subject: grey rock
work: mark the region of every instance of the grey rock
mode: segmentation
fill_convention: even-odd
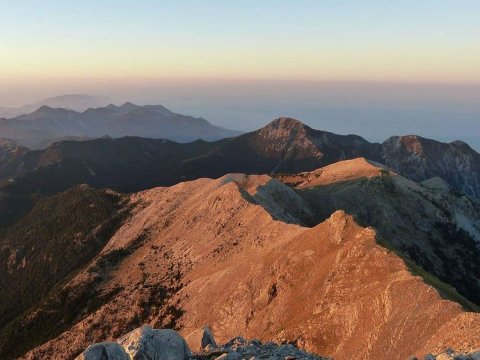
[[[263,344],[258,340],[252,340],[248,341],[240,337],[236,337],[225,344],[223,348],[229,351],[228,355],[224,356],[224,360],[253,359],[285,360],[317,360],[326,359],[310,353],[305,352],[290,344],[280,345],[270,342]],[[237,354],[238,359],[231,357]]]
[[[247,342],[248,341],[244,338],[240,336],[237,336],[225,344],[225,347],[230,347],[234,345],[241,346],[241,345],[245,345]]]
[[[185,337],[185,340],[192,351],[197,352],[205,350],[207,347],[211,347],[215,348],[217,345],[214,338],[212,330],[208,326],[204,326],[204,327],[196,330]]]
[[[118,341],[125,349],[130,356],[132,360],[188,360],[191,356],[191,352],[186,342],[176,331],[169,329],[156,330],[148,326],[144,326],[131,332],[120,339]]]
[[[90,346],[80,355],[75,360],[130,360],[130,358],[121,345],[117,343],[107,342],[99,343]]]
[[[241,360],[242,358],[241,354],[237,352],[228,352],[230,353],[225,353],[217,357],[216,360]]]

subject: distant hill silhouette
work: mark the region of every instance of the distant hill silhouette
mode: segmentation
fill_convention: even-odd
[[[64,108],[77,111],[84,111],[90,108],[95,108],[105,106],[112,102],[112,100],[105,96],[96,96],[80,94],[68,94],[45,99],[36,103],[26,105],[19,107],[0,107],[0,118],[10,118],[30,113],[38,109],[43,106],[48,106],[54,108]]]
[[[128,102],[120,106],[110,105],[103,107],[91,107],[81,112],[62,107],[55,107],[44,105],[30,113],[7,119],[0,119],[0,137],[12,139],[19,144],[34,149],[43,148],[55,141],[70,139],[81,140],[101,137],[105,135],[116,138],[124,136],[133,136],[170,139],[180,142],[186,142],[201,139],[211,141],[240,134],[240,132],[229,130],[215,126],[204,119],[181,115],[173,112],[160,105],[152,105],[140,106]],[[63,101],[50,101],[50,103],[59,104]]]

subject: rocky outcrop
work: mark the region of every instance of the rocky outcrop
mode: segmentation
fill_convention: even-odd
[[[119,343],[103,342],[105,343],[100,343],[89,346],[83,353],[76,358],[76,360],[129,360],[131,359],[123,347]]]
[[[273,342],[268,342],[262,343],[259,339],[247,340],[241,337],[235,337],[224,345],[216,348],[210,348],[202,353],[196,355],[197,358],[211,358],[215,356],[217,360],[227,360],[254,359],[281,360],[327,360],[327,359],[302,350],[291,344],[280,344]]]
[[[281,345],[271,342],[263,344],[258,340],[247,340],[241,337],[236,337],[221,346],[217,346],[211,330],[207,327],[193,331],[185,340],[173,330],[167,329],[157,330],[145,326],[131,332],[118,340],[118,343],[100,343],[89,346],[76,360],[187,360],[191,359],[204,360],[210,359],[225,360],[236,360],[257,358],[269,360],[322,360],[323,358],[301,350],[290,344]],[[196,341],[200,339],[200,348],[192,353],[186,343],[188,339],[197,346]]]
[[[205,350],[208,347],[216,347],[217,345],[214,338],[212,331],[208,326],[205,326],[189,334],[185,339],[188,345],[193,351],[197,352]]]
[[[164,360],[185,360],[191,358],[191,352],[186,342],[176,331],[169,329],[156,330],[148,326],[144,326],[129,333],[118,340],[119,344],[123,346],[125,350],[128,354],[130,359],[135,360],[153,359]]]

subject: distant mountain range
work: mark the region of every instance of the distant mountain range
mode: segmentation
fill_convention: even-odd
[[[64,95],[48,98],[33,104],[30,104],[19,107],[0,107],[0,118],[10,118],[15,117],[33,112],[43,106],[48,106],[54,108],[63,108],[81,112],[91,108],[96,108],[105,106],[113,102],[111,99],[105,96],[95,96],[80,94],[71,94],[67,95]]]
[[[104,107],[90,108],[82,112],[61,108],[55,108],[45,105],[31,113],[8,119],[0,119],[0,137],[11,139],[21,145],[34,149],[43,148],[56,141],[72,139],[77,140],[82,140],[107,136],[115,138],[126,136],[135,136],[153,138],[171,139],[180,142],[186,142],[201,139],[210,141],[233,136],[240,134],[240,132],[221,128],[211,124],[203,118],[195,118],[174,113],[160,105],[152,105],[140,106],[128,102],[120,106],[110,105]]]
[[[235,137],[211,142],[200,141],[181,143],[163,139],[150,139],[134,137],[126,137],[115,139],[107,138],[85,141],[65,141],[56,143],[43,150],[27,151],[20,147],[14,152],[10,146],[0,163],[0,179],[11,181],[9,186],[31,191],[57,192],[81,183],[87,183],[97,187],[107,187],[122,191],[137,191],[161,185],[168,185],[201,177],[218,177],[234,172],[259,174],[295,173],[312,170],[341,160],[363,157],[384,164],[400,174],[416,181],[422,181],[437,177],[442,179],[456,192],[480,198],[480,154],[463,142],[443,143],[415,136],[391,137],[382,144],[371,143],[356,135],[339,135],[313,129],[296,120],[288,118],[279,118],[261,129]],[[117,112],[117,106],[94,110]],[[53,110],[62,113],[66,110]]]

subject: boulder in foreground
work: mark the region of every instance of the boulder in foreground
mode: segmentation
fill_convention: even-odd
[[[169,329],[153,329],[149,326],[144,326],[129,333],[117,341],[125,348],[131,359],[136,360],[152,359],[161,360],[185,360],[191,358],[191,352],[186,342],[176,331]]]
[[[129,356],[121,345],[117,343],[111,342],[104,342],[89,346],[81,355],[76,358],[76,360],[130,360]]]

